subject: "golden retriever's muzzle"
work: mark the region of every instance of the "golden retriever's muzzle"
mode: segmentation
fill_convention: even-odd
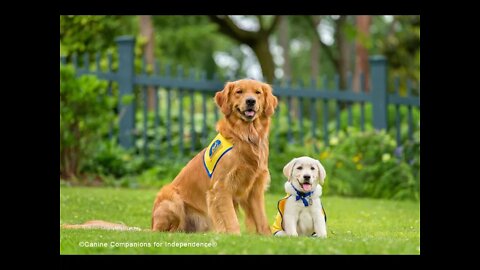
[[[247,120],[248,121],[252,121],[255,117],[258,111],[258,106],[256,98],[249,96],[251,97],[246,97],[243,106],[240,106],[243,108],[238,109],[243,118]]]

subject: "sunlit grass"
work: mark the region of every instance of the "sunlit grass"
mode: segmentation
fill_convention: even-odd
[[[420,254],[420,240],[419,203],[407,201],[403,202],[386,200],[330,197],[326,193],[322,199],[327,215],[328,239],[320,239],[304,237],[294,238],[284,238],[252,235],[245,232],[243,224],[243,215],[241,215],[243,235],[239,236],[223,235],[212,233],[201,234],[169,233],[125,231],[85,230],[60,230],[60,254]],[[121,222],[128,225],[148,229],[150,225],[152,204],[158,190],[152,189],[139,190],[107,188],[62,187],[60,196],[61,206],[60,223],[79,223],[93,219],[101,219],[113,222]],[[266,206],[269,223],[273,222],[276,212],[276,203],[284,194],[266,194]],[[83,247],[80,245],[104,245],[108,247]],[[139,247],[124,247],[124,245],[139,245]]]

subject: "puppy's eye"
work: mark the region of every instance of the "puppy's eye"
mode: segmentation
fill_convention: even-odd
[[[315,170],[315,168],[313,167],[311,167],[311,170]]]
[[[242,94],[243,92],[243,90],[242,89],[238,89],[236,92],[236,94]]]
[[[297,170],[302,170],[304,168],[300,166],[301,167],[297,167]]]
[[[256,89],[256,94],[261,94],[261,91],[257,90]]]

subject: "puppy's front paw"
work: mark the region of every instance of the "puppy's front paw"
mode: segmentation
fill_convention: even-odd
[[[298,233],[296,232],[290,232],[286,234],[289,236],[298,237]]]
[[[315,234],[312,236],[319,238],[327,238],[327,234],[325,233],[321,233],[319,234]]]

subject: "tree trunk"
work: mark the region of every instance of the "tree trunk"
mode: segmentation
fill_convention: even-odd
[[[216,64],[213,56],[214,54],[213,48],[210,46],[206,48],[207,51],[205,55],[206,55],[203,61],[204,65],[203,63],[204,70],[206,73],[206,77],[211,79],[216,71]]]
[[[279,44],[282,48],[282,52],[284,60],[283,66],[284,78],[283,76],[285,82],[292,80],[292,75],[289,50],[290,50],[289,43],[289,35],[288,16],[280,16],[279,29],[278,27],[279,40]],[[291,117],[296,118],[298,114],[299,103],[299,99],[295,98],[291,100]]]
[[[139,15],[140,29],[140,34],[148,40],[144,46],[145,58],[147,65],[153,68],[155,59],[154,58],[154,29],[152,21],[151,15]],[[154,111],[155,105],[155,87],[149,85],[147,90],[148,94],[147,101],[148,99],[148,111]]]
[[[240,28],[227,16],[219,16],[209,15],[210,20],[219,26],[219,31],[240,43],[248,45],[254,52],[260,64],[265,82],[272,83],[274,79],[275,66],[272,55],[270,51],[268,38],[277,27],[280,20],[280,16],[275,16],[269,26],[267,27],[262,17],[258,16],[260,27],[260,31],[248,31]]]
[[[74,152],[75,152],[72,147],[68,147],[63,149],[62,148],[61,159],[61,166],[60,164],[61,169],[60,174],[61,172],[61,178],[67,180],[69,180],[75,177],[77,173],[78,169],[78,167],[74,157]]]
[[[364,42],[368,40],[370,34],[369,29],[371,22],[371,16],[356,16],[356,23],[358,32],[356,42],[356,51],[355,66],[353,82],[353,90],[359,93],[361,88],[366,92],[368,92],[370,88],[369,71],[368,55],[368,51],[363,44]],[[364,83],[361,87],[361,73],[364,77]]]
[[[340,83],[340,89],[342,90],[346,89],[347,85],[348,62],[349,60],[349,48],[348,43],[345,32],[345,27],[347,16],[342,16],[336,21],[335,34],[335,39],[337,43],[339,55],[338,53],[338,67],[337,71],[339,76]]]
[[[288,30],[289,32],[288,23],[288,17],[286,16],[281,16],[279,26],[279,45],[281,46],[283,53],[282,52],[284,61],[283,66],[284,79],[288,80],[292,78],[291,75],[291,68],[289,56],[289,39]]]
[[[312,39],[311,44],[311,63],[310,61],[311,69],[311,77],[312,79],[316,79],[319,77],[320,71],[319,65],[320,61],[319,55],[320,45],[315,35]],[[320,16],[312,16],[315,24],[317,27],[320,22]]]
[[[255,43],[251,46],[258,60],[262,70],[262,73],[266,82],[271,83],[273,82],[274,76],[275,66],[272,55],[269,48],[268,35],[261,35],[259,39],[257,39]]]

